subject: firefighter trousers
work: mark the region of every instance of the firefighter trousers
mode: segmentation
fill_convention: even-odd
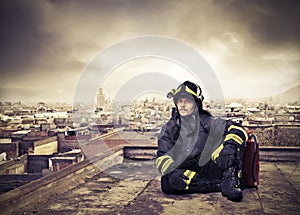
[[[178,171],[162,176],[161,179],[161,188],[164,193],[169,194],[174,194],[197,193],[203,193],[220,191],[220,186],[223,175],[223,171],[211,160],[203,166],[195,168],[195,166],[190,166],[192,167],[187,166],[181,167],[173,171]],[[177,180],[181,180],[184,178],[183,173],[187,170],[193,171],[197,173],[194,178],[187,188],[183,189],[178,183],[172,183]],[[179,178],[173,178],[177,176]]]

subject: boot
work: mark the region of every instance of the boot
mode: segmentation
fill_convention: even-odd
[[[222,184],[221,180],[209,181],[203,180],[202,184],[201,182],[200,190],[202,190],[202,193],[219,192],[221,191],[221,182]]]
[[[239,186],[239,180],[235,171],[235,168],[233,167],[229,167],[228,169],[223,172],[223,179],[221,185],[221,187],[222,195],[228,198],[229,200],[238,202],[242,200],[243,196],[242,191]]]
[[[199,179],[197,182],[191,183],[190,189],[189,190],[193,192],[202,193],[219,192],[221,191],[221,180],[209,180]]]

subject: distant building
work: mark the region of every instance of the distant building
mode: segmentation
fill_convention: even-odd
[[[1,138],[0,145],[0,153],[6,152],[4,153],[6,153],[6,157],[7,159],[16,158],[19,156],[19,142],[12,142],[11,139],[6,139],[9,141],[2,141],[5,140]]]
[[[23,155],[23,156],[16,158],[5,161],[0,163],[0,175],[11,174],[23,174],[26,172],[27,164],[27,155]]]
[[[58,153],[58,143],[57,136],[47,137],[49,136],[28,136],[22,138],[22,141],[20,141],[20,153],[18,154],[41,155],[51,155],[54,153]]]
[[[293,114],[274,114],[275,120],[277,122],[287,122],[294,121],[295,118]]]
[[[76,162],[76,157],[53,157],[49,159],[49,169],[53,172],[54,172],[67,167],[76,163],[77,161]]]
[[[38,155],[50,155],[58,152],[58,144],[57,137],[55,136],[53,137],[49,137],[41,140],[35,141],[34,140],[33,147],[33,151],[29,154]]]
[[[97,107],[98,108],[104,107],[105,103],[105,96],[102,88],[99,88],[97,95],[97,105],[96,103]]]
[[[230,110],[228,111],[231,112],[238,112],[242,110],[243,106],[243,105],[238,103],[232,102],[234,103],[230,103],[227,107],[226,105],[226,109]]]

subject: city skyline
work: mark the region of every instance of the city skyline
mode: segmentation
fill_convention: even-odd
[[[1,1],[1,22],[1,48],[0,52],[1,78],[0,100],[31,102],[43,101],[48,102],[72,102],[77,85],[83,71],[89,63],[98,53],[120,41],[143,35],[154,35],[173,38],[191,46],[202,55],[214,71],[222,89],[225,98],[262,98],[276,96],[293,89],[299,92],[300,80],[299,73],[300,33],[297,23],[299,19],[299,3],[295,1],[260,1],[242,2],[233,0],[224,2],[220,1],[144,1],[127,0],[123,1],[91,1],[87,3],[79,1]],[[130,61],[116,67],[101,86],[109,98],[113,98],[123,84],[139,75],[154,73],[160,73],[171,76],[179,82],[189,79],[195,81],[188,71],[176,63],[163,59],[144,58]],[[168,80],[164,79],[156,82],[167,86],[158,93],[166,94],[168,89],[176,88],[167,84]],[[143,85],[146,79],[135,84]],[[299,101],[299,94],[294,94]]]

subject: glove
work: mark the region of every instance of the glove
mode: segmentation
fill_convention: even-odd
[[[218,158],[216,159],[216,163],[218,167],[224,170],[229,168],[230,167],[234,166],[236,164],[236,160],[235,155],[236,150],[235,146],[230,144],[226,144],[221,151]]]
[[[175,171],[171,172],[168,176],[169,182],[172,187],[176,189],[183,190],[186,188],[188,179],[189,179],[188,177],[184,175],[185,170],[181,169],[176,169]]]

